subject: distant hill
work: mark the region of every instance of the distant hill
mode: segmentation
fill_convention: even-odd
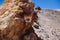
[[[37,33],[38,36],[45,40],[60,40],[60,11],[48,9],[43,9],[41,10],[37,13],[38,17],[37,23],[38,22],[40,26],[40,28],[39,29],[35,29],[34,27],[36,33]]]
[[[60,9],[55,9],[56,11],[60,11]]]

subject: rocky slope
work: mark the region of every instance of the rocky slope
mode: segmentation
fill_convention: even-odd
[[[37,33],[38,36],[45,40],[60,40],[60,11],[56,11],[48,9],[41,9],[43,10],[39,11],[37,15],[38,15],[38,19],[37,22],[38,22],[40,27],[38,28],[40,29],[36,29],[34,28],[36,33]],[[35,25],[35,24],[34,23],[34,25]]]
[[[35,22],[37,16],[34,10],[34,3],[28,0],[5,0],[4,4],[1,6],[0,7],[0,40],[34,40],[32,39],[37,40],[38,40],[38,36],[37,36],[32,28],[33,22]],[[28,32],[26,31],[29,30]],[[31,29],[31,30],[30,31],[30,29]],[[40,38],[39,37],[39,39],[40,39]],[[42,39],[41,38],[41,40],[42,40]]]
[[[39,25],[34,23],[33,26],[35,25],[38,25],[39,26],[39,29],[37,29],[33,27],[36,33],[39,37],[42,38],[43,40],[60,40],[60,11],[54,11],[55,10],[43,9],[41,10],[37,13],[38,19],[37,21],[39,23]],[[7,0],[9,3],[5,2],[5,4],[3,4],[3,6],[0,6],[0,30],[3,30],[3,29],[12,25],[15,23],[13,22],[14,20],[13,19],[14,18],[15,20],[18,19],[18,18],[15,17],[17,11],[18,13],[23,12],[23,10],[18,10],[20,7],[18,6],[19,5],[21,4],[21,6],[24,5],[21,2],[17,1],[16,2],[14,0],[12,1]],[[18,4],[18,5],[15,4]],[[15,18],[14,17],[15,17]]]

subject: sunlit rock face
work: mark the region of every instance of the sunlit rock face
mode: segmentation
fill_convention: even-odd
[[[23,9],[21,9],[21,5],[22,7],[25,8],[25,5],[27,5],[28,4],[29,5],[28,3],[26,3],[26,1],[21,0],[21,3],[20,0],[5,0],[4,4],[2,6],[0,6],[0,30],[4,30],[2,31],[3,34],[5,33],[7,34],[6,30],[9,30],[10,31],[11,30],[11,32],[8,34],[8,37],[14,36],[10,34],[14,34],[16,28],[17,33],[20,31],[22,31],[23,29],[26,29],[30,27],[33,26],[34,29],[36,33],[39,37],[42,38],[43,40],[60,40],[60,11],[49,10],[49,9],[42,9],[42,10],[40,10],[37,14],[37,16],[38,16],[37,23],[35,23],[33,24],[33,21],[32,21],[34,16],[31,15],[30,13],[29,16],[27,15],[24,16],[24,18],[21,18],[21,16],[18,15],[23,14]],[[39,29],[37,29],[34,27],[34,25],[38,25],[39,26]],[[34,7],[33,7],[34,6],[32,2],[31,5],[29,7],[31,7],[33,9]],[[25,20],[26,22],[30,22],[30,24],[27,23],[28,24],[24,23]],[[13,37],[13,40],[15,36],[18,39],[18,37],[16,35]],[[26,11],[27,10],[27,12],[31,13],[27,9],[26,10],[24,9]],[[29,17],[30,21],[26,21]],[[29,2],[31,2],[31,0],[29,0]],[[13,31],[11,29],[14,29]],[[23,2],[25,2],[25,4]],[[37,24],[37,23],[39,23]],[[11,27],[9,28],[9,27]],[[13,28],[13,27],[15,27]],[[25,27],[27,27],[25,28]],[[5,29],[7,29],[5,30]],[[22,1],[23,1],[23,2]],[[28,2],[28,1],[27,1]],[[24,7],[23,6],[24,6]],[[26,25],[25,25],[26,24]],[[33,25],[32,24],[33,24]],[[22,34],[22,33],[21,33]],[[10,35],[11,35],[11,36]]]
[[[32,27],[34,20],[35,22],[34,18],[35,20],[34,11],[34,3],[32,2],[27,1],[29,0],[5,0],[4,4],[0,7],[0,31],[1,29],[0,34],[0,40],[2,39],[3,40],[20,40],[21,39],[21,35],[22,37],[25,32],[25,30],[30,28],[31,27]],[[33,34],[34,34],[34,33],[33,32]],[[35,33],[35,35],[36,35],[36,34]]]
[[[3,30],[5,28],[15,24],[15,23],[14,24],[15,20],[19,20],[19,17],[15,17],[18,16],[18,14],[23,14],[24,15],[23,13],[23,9],[22,8],[26,8],[27,7],[27,9],[24,9],[24,10],[27,10],[27,11],[32,10],[34,9],[34,3],[27,3],[28,2],[28,0],[5,0],[4,4],[2,6],[0,6],[0,29]],[[30,14],[32,13],[29,13],[31,19],[32,19],[32,16]],[[22,20],[26,20],[22,18]],[[29,7],[30,7],[30,10]],[[21,8],[21,7],[23,7]],[[25,3],[24,2],[25,2]],[[26,6],[26,7],[25,6]],[[28,12],[27,12],[28,13]],[[28,17],[28,16],[27,16]],[[26,18],[26,17],[25,17]]]
[[[7,27],[10,23],[8,22],[12,21],[13,17],[17,14],[14,12],[17,12],[19,7],[20,6],[17,6],[14,2],[10,2],[11,1],[10,0],[6,0],[5,2],[0,8],[1,12],[0,10],[0,29],[3,29]],[[6,2],[8,2],[9,1],[9,3]],[[12,22],[11,23],[12,25]],[[7,4],[6,4],[6,3],[7,3]]]
[[[29,2],[33,2],[30,0],[29,0]]]
[[[39,29],[35,29],[34,27],[34,29],[38,36],[42,38],[44,40],[60,40],[60,11],[56,11],[48,9],[43,9],[41,10],[37,13],[38,17],[37,23],[38,21],[40,28]],[[34,25],[35,25],[35,24],[34,23]]]

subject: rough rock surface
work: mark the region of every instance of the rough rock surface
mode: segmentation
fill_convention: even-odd
[[[11,2],[9,1],[11,0],[6,0],[6,2],[1,6],[0,7],[0,11],[1,9],[0,14],[0,28],[1,30],[5,28],[9,25],[9,23],[11,20],[16,14],[15,12],[18,11],[19,6],[15,5],[15,2]],[[7,1],[8,1],[10,2],[8,3]],[[17,2],[16,1],[16,3],[17,3]],[[10,20],[10,21],[9,22],[9,20]],[[12,23],[11,22],[11,24],[12,24]]]
[[[14,20],[18,20],[20,18],[16,17],[17,14],[18,16],[18,14],[23,12],[22,7],[21,9],[22,5],[23,7],[24,5],[28,7],[29,5],[30,7],[32,6],[28,3],[24,3],[19,1],[21,0],[5,0],[4,4],[1,6],[0,7],[0,29],[3,30],[5,28],[10,26],[14,24]],[[22,0],[22,1],[23,1],[24,0]],[[27,1],[28,1],[29,0],[27,0]],[[33,5],[33,4],[32,3],[32,5]],[[32,8],[33,10],[33,7]],[[28,8],[27,9],[28,11]],[[12,23],[12,21],[13,21],[13,22]],[[10,23],[11,23],[11,24],[10,25]],[[21,7],[20,7],[20,6],[21,6]]]
[[[38,15],[38,19],[37,22],[38,22],[40,27],[38,28],[40,29],[35,29],[34,27],[34,29],[38,36],[42,38],[44,40],[60,40],[60,11],[56,11],[48,9],[41,9],[43,10],[39,11],[37,15]],[[35,25],[35,24],[34,23],[34,25]],[[38,24],[37,23],[37,25],[38,25]]]
[[[42,9],[40,12],[38,12],[37,16],[38,15],[38,19],[37,22],[39,23],[39,25],[37,24],[37,25],[40,26],[39,29],[37,29],[33,27],[37,35],[42,38],[43,40],[60,40],[60,11],[53,11],[54,10]],[[5,2],[5,4],[3,4],[2,6],[0,6],[0,29],[3,30],[4,28],[8,27],[14,24],[14,22],[11,21],[14,21],[13,19],[18,19],[18,18],[15,18],[16,12],[20,13],[20,12],[23,12],[23,10],[18,10],[20,7],[18,6],[19,5],[21,4],[21,7],[24,4],[18,1],[15,2],[15,0],[12,0],[12,1],[11,0],[7,0],[8,2]],[[36,25],[34,22],[33,26]],[[18,5],[15,4],[18,4]],[[9,2],[9,3],[8,3]]]
[[[34,31],[32,31],[33,29],[32,30],[29,30],[30,27],[32,28],[33,22],[35,22],[35,20],[37,15],[35,15],[36,14],[34,10],[34,3],[27,0],[5,0],[4,4],[1,6],[1,8],[0,8],[0,40],[22,40],[22,39],[25,40],[26,39],[26,40],[38,40],[38,37]],[[29,32],[29,34],[25,35],[27,29],[29,30],[28,32]],[[24,38],[24,36],[28,38]],[[29,31],[31,31],[30,33]],[[42,40],[41,38],[40,40]],[[31,38],[31,37],[33,37]],[[27,36],[28,36],[28,37]]]

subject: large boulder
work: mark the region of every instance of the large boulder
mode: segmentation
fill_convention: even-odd
[[[25,32],[25,30],[30,28],[31,27],[32,27],[34,20],[35,16],[34,15],[34,3],[30,2],[27,1],[29,0],[5,0],[4,4],[1,6],[0,11],[1,9],[0,14],[0,27],[1,33],[0,31],[1,35],[0,33],[0,39],[3,40],[20,40],[20,38]]]

